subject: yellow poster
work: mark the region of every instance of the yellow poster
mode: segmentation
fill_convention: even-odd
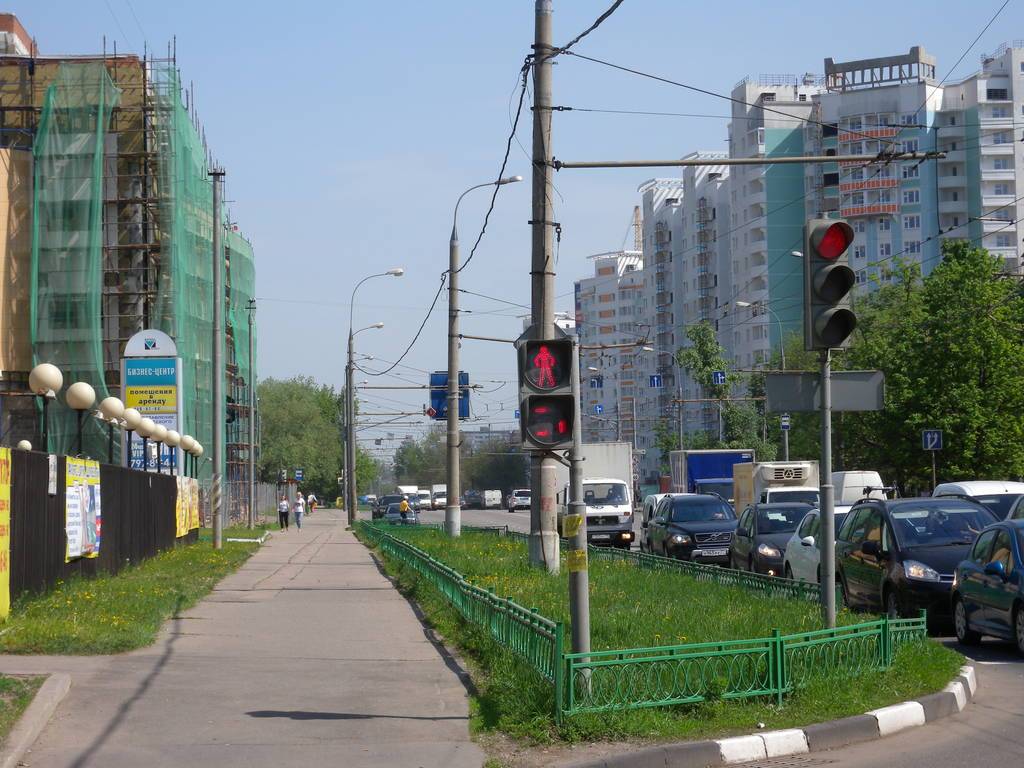
[[[180,476],[176,476],[177,490],[175,507],[176,521],[176,537],[182,537],[188,534],[189,516],[189,512],[188,505],[189,495],[187,487],[187,479]]]
[[[79,557],[98,557],[100,548],[102,528],[101,521],[100,465],[98,461],[68,457],[66,461],[65,494],[65,522],[67,546],[66,551],[66,562]]]
[[[11,452],[9,448],[0,448],[0,618],[6,618],[10,611],[10,555],[11,533]]]
[[[197,478],[188,478],[189,517],[188,528],[190,531],[200,528],[200,523],[199,487]]]

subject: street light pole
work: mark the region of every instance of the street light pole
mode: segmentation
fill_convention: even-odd
[[[222,237],[221,202],[221,189],[225,172],[219,168],[213,168],[208,172],[212,179],[213,221],[212,244],[213,292],[213,323],[212,384],[213,414],[211,495],[213,538],[213,549],[218,550],[223,547],[222,535],[222,470],[224,445],[225,403],[223,388],[224,367],[223,350],[223,314],[224,306]],[[158,454],[158,472],[160,467]]]
[[[464,191],[457,200],[453,216],[453,224],[449,245],[448,291],[449,297],[447,413],[447,457],[445,531],[449,536],[456,537],[461,534],[461,508],[460,504],[461,484],[459,459],[460,445],[460,418],[459,407],[461,390],[459,384],[459,311],[458,276],[461,269],[457,228],[457,216],[460,203],[469,192],[483,187],[498,186],[521,181],[522,176],[512,176],[488,183],[475,185]]]
[[[350,317],[345,386],[345,402],[344,406],[346,425],[344,472],[344,496],[348,523],[351,527],[355,520],[356,495],[355,480],[355,459],[356,455],[355,442],[353,378],[354,364],[354,335],[360,331],[354,331],[354,305],[357,291],[362,284],[373,278],[386,276],[401,277],[404,273],[404,268],[396,267],[383,272],[369,275],[357,282],[352,291],[350,302]],[[384,327],[381,322],[370,327]]]
[[[255,410],[257,377],[254,367],[254,329],[255,299],[251,298],[249,302],[248,325],[249,335],[248,352],[249,384],[248,463],[249,486],[248,501],[248,525],[250,529],[254,527],[256,514],[255,509],[256,497],[255,460]]]

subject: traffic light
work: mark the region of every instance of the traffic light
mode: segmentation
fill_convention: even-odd
[[[855,283],[855,274],[848,264],[848,251],[854,239],[854,231],[844,219],[812,219],[807,222],[804,232],[804,324],[805,348],[810,351],[844,347],[858,324],[851,306],[851,292]]]
[[[553,450],[570,448],[572,444],[575,415],[575,399],[572,388],[574,346],[571,338],[541,340],[524,340],[518,344],[521,435],[524,447],[529,450]]]

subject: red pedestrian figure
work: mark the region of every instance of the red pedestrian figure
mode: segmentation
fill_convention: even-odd
[[[555,377],[553,371],[556,361],[553,355],[549,351],[547,345],[542,345],[539,352],[534,358],[533,363],[539,370],[536,386],[552,388],[556,386]]]

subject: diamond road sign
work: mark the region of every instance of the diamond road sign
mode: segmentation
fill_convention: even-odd
[[[943,446],[943,431],[938,429],[926,429],[922,431],[922,449],[926,451],[935,451],[942,450]]]
[[[726,384],[726,371],[712,371],[712,384],[717,386]]]

